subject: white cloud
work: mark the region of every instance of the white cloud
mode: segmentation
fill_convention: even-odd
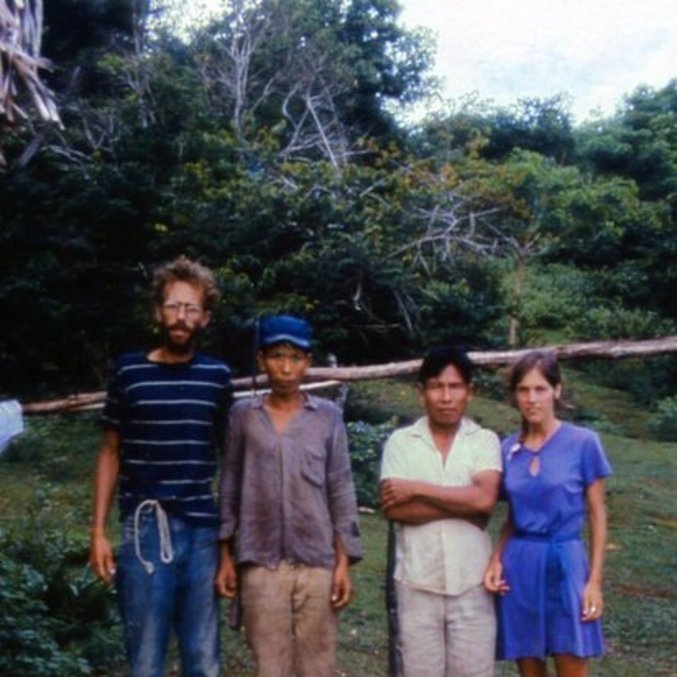
[[[475,90],[482,97],[505,105],[525,96],[547,96],[567,92],[573,97],[572,110],[577,119],[583,119],[591,110],[599,108],[605,114],[612,113],[625,94],[629,94],[640,84],[662,87],[677,74],[677,15],[673,0],[646,0],[642,2],[627,0],[401,0],[403,7],[402,20],[409,28],[418,25],[431,28],[437,36],[438,46],[436,73],[446,81],[445,93],[454,99]]]

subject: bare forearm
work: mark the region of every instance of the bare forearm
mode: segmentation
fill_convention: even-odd
[[[94,478],[94,493],[92,522],[91,529],[93,534],[103,534],[105,530],[105,525],[112,501],[116,490],[119,472],[119,456],[117,450],[106,444],[99,453]]]
[[[353,592],[353,585],[350,577],[349,568],[349,556],[339,534],[334,537],[335,561],[335,565],[333,573],[333,577],[331,599],[332,608],[338,611],[346,606],[350,603]]]
[[[384,510],[385,517],[390,520],[414,525],[423,524],[436,520],[447,519],[451,516],[447,512],[429,503],[417,500],[413,500],[408,502],[391,507]]]
[[[603,486],[600,481],[600,485],[592,490],[594,494],[588,498],[590,541],[590,571],[589,580],[600,585],[601,585],[603,577],[603,571],[604,557],[607,535],[607,523],[606,508],[604,502]]]
[[[503,551],[507,542],[514,531],[514,527],[510,516],[508,516],[501,526],[496,546],[492,555],[492,559],[501,559]]]
[[[590,571],[589,580],[597,583],[601,585],[603,578],[604,554],[604,545],[606,538],[604,537],[598,540],[596,537],[591,534],[590,545]]]
[[[444,510],[451,515],[463,517],[480,514],[490,514],[496,502],[488,492],[481,487],[474,485],[463,487],[446,487],[434,485],[428,485],[421,488],[420,494],[416,494],[416,498]]]
[[[348,567],[350,562],[346,549],[339,535],[335,535],[334,539],[335,561],[335,565],[338,569],[338,567]]]
[[[119,437],[115,431],[107,431],[104,444],[98,456],[94,477],[94,491],[93,512],[90,539],[90,563],[96,576],[106,583],[111,583],[115,572],[115,563],[110,543],[105,532],[106,521],[115,492],[119,473]]]

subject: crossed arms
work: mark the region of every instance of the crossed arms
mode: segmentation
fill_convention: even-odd
[[[480,528],[484,528],[497,500],[501,476],[499,472],[494,470],[485,470],[474,475],[469,486],[450,487],[416,480],[389,478],[380,481],[380,501],[383,512],[387,519],[412,525],[425,524],[436,520],[452,518],[464,518]]]

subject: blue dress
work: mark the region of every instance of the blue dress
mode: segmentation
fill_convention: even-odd
[[[589,571],[586,549],[580,537],[586,514],[585,488],[598,479],[611,474],[611,468],[597,434],[588,429],[564,422],[538,452],[539,471],[532,476],[529,468],[535,454],[519,445],[517,433],[501,443],[504,466],[503,490],[510,507],[515,532],[506,544],[502,557],[503,576],[511,590],[497,598],[498,636],[497,655],[498,659],[541,658],[555,654],[570,654],[580,657],[603,655],[604,645],[600,620],[582,623],[582,598]]]

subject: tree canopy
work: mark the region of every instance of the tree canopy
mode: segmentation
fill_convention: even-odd
[[[303,314],[315,325],[320,356],[333,351],[344,364],[415,357],[430,343],[455,342],[479,350],[565,339],[648,338],[675,332],[676,233],[675,214],[677,88],[674,81],[659,91],[640,86],[612,118],[574,127],[564,97],[520,101],[510,108],[460,107],[408,126],[393,112],[431,93],[431,44],[425,35],[402,29],[395,0],[241,0],[182,40],[154,21],[155,2],[51,0],[45,7],[44,55],[55,64],[46,81],[55,93],[62,125],[36,130],[29,117],[0,132],[8,166],[0,177],[3,252],[0,298],[10,320],[0,337],[1,392],[8,396],[55,394],[104,384],[107,360],[117,351],[142,346],[153,339],[147,287],[153,266],[180,254],[196,257],[216,270],[225,295],[206,344],[245,374],[251,367],[252,325],[262,312],[287,311]],[[660,375],[662,385],[674,383],[674,364]]]

